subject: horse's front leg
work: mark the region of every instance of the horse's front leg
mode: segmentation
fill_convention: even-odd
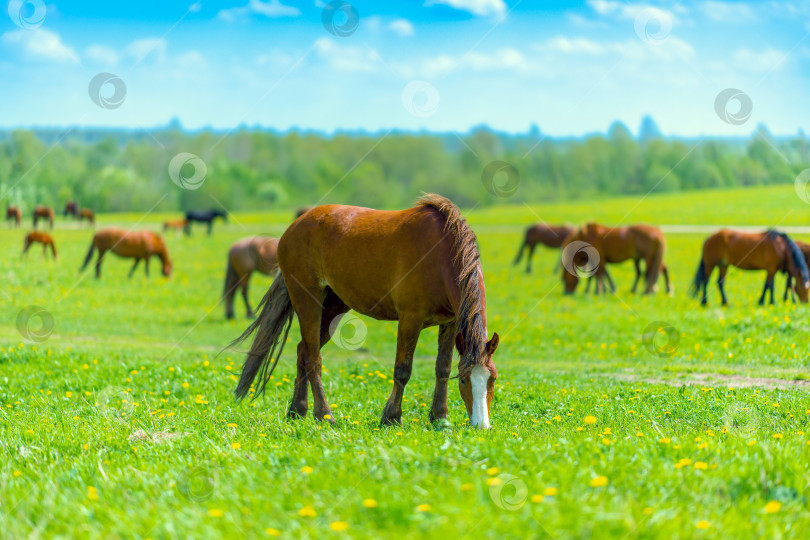
[[[640,259],[634,259],[635,279],[631,291],[634,295],[637,291],[637,286],[641,276]]]
[[[144,258],[145,273],[146,277],[149,277],[149,263],[151,256],[148,256]]]
[[[448,383],[452,367],[453,346],[456,324],[454,320],[453,322],[439,326],[438,352],[435,370],[436,380],[432,405],[429,416],[431,422],[447,418],[448,410],[447,401]]]
[[[392,392],[384,408],[381,420],[381,425],[396,425],[401,424],[402,408],[402,400],[405,388],[411,376],[413,356],[423,324],[420,317],[405,317],[400,319],[398,326],[396,359],[394,371]]]
[[[129,273],[128,277],[131,279],[141,259],[140,258],[136,258],[134,263]]]

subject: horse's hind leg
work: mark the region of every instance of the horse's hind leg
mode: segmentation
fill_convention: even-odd
[[[720,292],[723,305],[727,305],[727,299],[724,288],[725,284],[726,275],[727,275],[728,266],[718,266],[718,278],[717,282],[718,284],[718,288]]]
[[[451,371],[455,330],[456,324],[454,320],[453,322],[439,326],[438,347],[438,351],[435,369],[436,382],[433,397],[433,401],[429,416],[431,422],[447,418],[448,411],[447,402],[448,383]]]
[[[398,326],[396,358],[394,372],[394,380],[392,392],[384,408],[381,421],[381,425],[401,424],[402,410],[401,406],[405,388],[411,376],[413,356],[423,324],[422,319],[414,316],[401,315]]]
[[[526,273],[529,274],[531,273],[531,264],[533,256],[536,246],[536,244],[532,244],[531,246],[530,244],[528,251]]]
[[[631,292],[635,294],[637,290],[637,286],[641,276],[640,259],[634,259],[635,279],[632,287]]]
[[[246,274],[241,281],[240,286],[242,294],[246,307],[246,316],[249,318],[254,318],[255,315],[250,305],[249,298],[248,289],[250,274]]]
[[[96,277],[96,278],[100,278],[101,276],[101,266],[106,250],[100,249],[102,248],[98,248],[98,256],[95,267]]]
[[[128,277],[131,279],[137,267],[140,262],[140,258],[136,258],[134,263],[129,273]]]

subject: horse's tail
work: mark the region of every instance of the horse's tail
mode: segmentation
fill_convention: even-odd
[[[226,318],[231,319],[233,316],[233,305],[235,293],[239,283],[239,277],[233,265],[233,264],[229,253],[228,259],[223,296],[224,304],[225,302]]]
[[[257,319],[235,340],[231,343],[230,347],[237,345],[256,333],[243,367],[239,382],[235,391],[236,398],[240,400],[246,397],[258,374],[259,381],[254,398],[262,394],[275,368],[282,353],[295,314],[283,276],[279,272],[259,306],[261,312]]]
[[[81,268],[79,272],[84,271],[92,259],[95,247],[95,237],[91,243],[90,248],[88,252]]]
[[[698,295],[702,286],[706,280],[706,276],[705,265],[703,257],[701,257],[693,282],[692,286],[690,290],[693,297]]]
[[[662,265],[665,251],[665,244],[662,238],[656,242],[656,249],[650,264],[646,269],[647,279],[647,292],[652,292],[658,280]]]

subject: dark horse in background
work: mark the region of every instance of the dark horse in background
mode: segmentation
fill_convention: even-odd
[[[696,296],[702,290],[701,305],[707,305],[707,286],[714,268],[718,268],[718,287],[723,305],[728,304],[724,288],[728,266],[732,265],[742,270],[765,270],[767,274],[759,304],[764,305],[766,294],[770,290],[770,303],[774,304],[774,280],[777,272],[786,272],[795,283],[794,288],[802,303],[807,303],[810,284],[810,272],[801,250],[787,234],[772,230],[759,233],[754,233],[722,229],[707,238],[703,245],[702,256],[693,283],[693,291]]]
[[[215,218],[222,218],[223,222],[227,222],[227,216],[226,212],[216,209],[210,210],[191,210],[186,212],[185,216],[186,222],[184,231],[187,236],[191,236],[191,226],[192,222],[198,222],[207,224],[207,234],[210,236],[212,232],[213,222]]]
[[[531,274],[531,261],[536,245],[541,244],[551,248],[560,248],[568,236],[572,234],[576,229],[569,225],[555,226],[540,223],[531,226],[526,230],[524,240],[512,265],[517,265],[521,260],[525,251],[528,249],[526,272]]]
[[[63,213],[63,217],[72,216],[75,218],[79,217],[79,206],[75,201],[71,200],[66,203]]]

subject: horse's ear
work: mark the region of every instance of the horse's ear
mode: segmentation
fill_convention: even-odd
[[[499,344],[499,337],[497,333],[494,333],[491,339],[487,342],[486,346],[489,356],[492,356],[495,352]]]
[[[466,346],[464,338],[461,332],[458,332],[455,337],[455,345],[458,351],[460,356],[463,356],[466,349]]]

